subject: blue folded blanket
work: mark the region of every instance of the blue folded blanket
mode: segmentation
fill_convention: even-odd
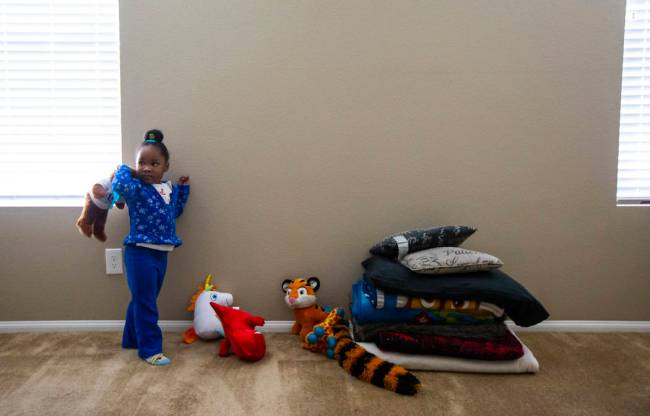
[[[352,287],[352,300],[351,311],[353,319],[360,324],[377,322],[394,323],[435,324],[477,324],[495,321],[504,312],[494,305],[479,306],[480,311],[468,312],[449,310],[439,310],[421,307],[415,308],[409,305],[414,302],[408,296],[403,296],[398,294],[385,292],[378,290],[369,282],[360,278]]]

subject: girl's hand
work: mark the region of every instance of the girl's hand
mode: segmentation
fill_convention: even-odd
[[[188,185],[189,183],[190,177],[188,176],[182,176],[178,178],[177,183],[179,185]]]

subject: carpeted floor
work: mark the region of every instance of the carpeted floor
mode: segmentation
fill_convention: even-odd
[[[217,343],[199,342],[193,345],[182,345],[179,333],[165,333],[165,352],[174,361],[170,367],[154,368],[140,361],[133,350],[122,350],[119,346],[120,334],[113,332],[69,333],[28,333],[0,334],[0,415],[253,415],[264,414],[312,416],[374,415],[497,415],[502,416],[529,415],[650,415],[650,333],[522,333],[521,337],[540,361],[540,373],[533,375],[486,375],[451,373],[416,372],[424,387],[415,397],[400,396],[352,378],[333,361],[301,349],[298,340],[290,334],[267,333],[267,357],[256,363],[245,363],[234,357],[221,358],[216,355]]]

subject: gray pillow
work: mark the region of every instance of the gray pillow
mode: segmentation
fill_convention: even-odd
[[[386,237],[369,249],[370,253],[393,259],[400,259],[409,253],[436,247],[457,246],[461,244],[478,229],[473,227],[452,225],[450,226],[440,226],[423,229],[417,229],[391,235]]]
[[[496,257],[489,254],[457,247],[438,247],[407,254],[400,262],[412,271],[417,273],[428,274],[445,274],[478,271],[482,271],[499,268],[503,265],[502,261]]]

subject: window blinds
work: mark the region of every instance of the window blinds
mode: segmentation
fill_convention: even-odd
[[[650,0],[628,0],[626,9],[620,123],[617,198],[620,204],[650,203]]]
[[[108,176],[121,160],[121,150],[118,0],[0,0],[0,178],[0,202],[14,201],[14,205],[24,205],[20,201],[74,199],[77,204],[94,181]]]

